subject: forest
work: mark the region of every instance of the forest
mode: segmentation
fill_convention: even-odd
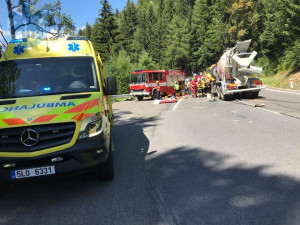
[[[240,40],[253,39],[249,48],[258,52],[255,64],[264,68],[264,75],[271,76],[283,70],[295,71],[299,70],[300,60],[300,7],[299,0],[139,0],[135,3],[129,0],[124,8],[120,11],[113,12],[108,0],[100,0],[99,15],[94,24],[86,24],[86,29],[78,31],[78,35],[87,36],[94,44],[96,48],[100,53],[109,74],[116,76],[120,84],[128,82],[128,74],[135,69],[180,69],[185,70],[186,74],[198,73],[206,70],[210,65],[215,63],[227,47],[232,47]],[[128,93],[128,87],[121,84],[120,93]]]
[[[135,0],[128,0],[125,7],[120,11],[113,11],[108,0],[100,0],[96,7],[99,8],[99,14],[93,25],[86,23],[85,29],[78,31],[77,36],[85,36],[94,43],[95,48],[100,54],[108,74],[116,77],[119,85],[119,93],[128,93],[129,81],[129,73],[136,69],[177,69],[184,70],[188,76],[205,71],[218,60],[226,48],[235,46],[237,41],[252,39],[250,49],[259,52],[254,64],[263,68],[263,76],[272,77],[283,71],[288,71],[287,74],[299,73],[300,66],[300,0]],[[46,5],[48,22],[51,26],[56,23],[51,13],[60,11],[59,0],[53,5]],[[69,32],[75,29],[70,18],[59,14],[60,20],[59,28],[65,25],[70,28],[63,30]]]

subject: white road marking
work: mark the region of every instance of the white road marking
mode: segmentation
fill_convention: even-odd
[[[283,115],[281,113],[274,111],[270,110],[260,107],[254,107],[257,108],[262,109],[262,110],[273,113],[279,115]],[[253,106],[253,105],[243,101],[239,101],[246,105]]]
[[[203,109],[205,107],[192,107],[198,109]]]
[[[183,99],[180,99],[175,105],[172,110],[173,111],[175,111]]]
[[[266,88],[266,90],[271,91],[284,93],[293,94],[300,95],[300,93],[296,92],[293,92],[280,90],[268,88]]]

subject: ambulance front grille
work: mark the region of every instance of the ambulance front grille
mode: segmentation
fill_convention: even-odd
[[[69,143],[72,139],[75,131],[76,125],[73,121],[69,123],[62,123],[42,125],[11,128],[0,129],[0,152],[32,152],[50,148],[62,145]]]

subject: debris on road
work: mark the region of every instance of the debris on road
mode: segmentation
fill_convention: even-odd
[[[264,104],[254,104],[251,106],[256,107],[264,107],[266,105]]]

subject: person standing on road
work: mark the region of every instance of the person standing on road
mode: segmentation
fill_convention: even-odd
[[[205,93],[206,95],[205,84],[205,78],[204,75],[200,81],[200,88],[202,95],[203,98]]]
[[[156,81],[156,89],[157,99],[160,99],[160,93],[161,89],[160,88],[159,81]]]
[[[180,87],[177,81],[176,80],[174,86],[175,92],[175,96],[176,98],[179,97],[179,93]]]
[[[191,82],[191,87],[193,95],[193,98],[197,97],[196,96],[196,82],[194,77]]]

